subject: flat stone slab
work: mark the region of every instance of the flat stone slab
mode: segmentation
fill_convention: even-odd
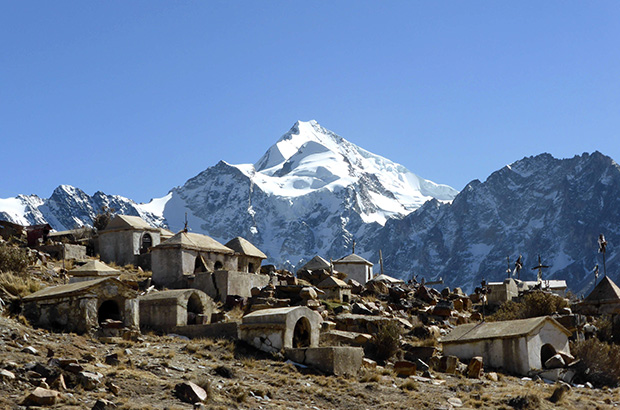
[[[295,362],[310,366],[326,373],[338,376],[356,376],[362,366],[363,356],[363,349],[359,347],[336,346],[330,347],[301,348],[293,349],[285,349],[285,355],[291,360]]]

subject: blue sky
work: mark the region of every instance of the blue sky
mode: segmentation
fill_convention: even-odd
[[[422,177],[461,189],[472,179],[485,179],[492,172],[523,157],[548,152],[560,158],[597,150],[620,160],[620,2],[535,1],[504,2],[324,1],[113,1],[97,2],[1,1],[0,6],[0,140],[2,149],[0,199],[23,193],[48,197],[58,184],[72,184],[91,194],[98,190],[143,201],[160,196],[220,160],[235,163],[253,163],[297,120],[313,119],[357,145],[402,164]]]

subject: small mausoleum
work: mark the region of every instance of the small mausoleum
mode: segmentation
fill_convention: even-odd
[[[148,253],[149,249],[160,243],[160,229],[151,226],[138,216],[120,215],[116,215],[110,221],[104,230],[100,231],[98,237],[98,247],[100,256],[103,261],[107,263],[115,263],[121,266],[128,264],[139,265],[141,255]]]
[[[188,288],[196,273],[224,270],[237,270],[238,259],[234,251],[208,236],[189,232],[183,230],[153,248],[151,252],[152,272],[152,279],[156,286],[174,288]]]
[[[257,348],[266,352],[277,352],[284,348],[318,347],[320,329],[323,319],[318,313],[306,307],[297,306],[259,310],[246,315],[242,318],[242,322],[239,328],[241,339]]]
[[[91,260],[69,271],[68,273],[70,277],[69,282],[70,283],[85,281],[102,278],[103,277],[114,277],[118,279],[121,273],[121,272],[110,267],[101,261],[95,260]]]
[[[237,271],[251,273],[259,273],[262,262],[267,256],[247,240],[241,237],[236,237],[224,245],[233,250],[238,259],[237,266]]]
[[[352,279],[363,285],[367,283],[373,276],[373,264],[355,253],[353,253],[345,257],[334,261],[333,262],[334,269],[340,272],[347,274],[347,279]]]
[[[140,326],[144,328],[158,330],[170,330],[174,327],[192,325],[209,324],[213,310],[213,300],[203,292],[196,289],[177,289],[175,290],[156,291],[139,297],[140,315]]]
[[[109,321],[118,322],[121,326],[133,329],[138,329],[139,322],[137,294],[134,290],[117,279],[108,277],[56,286],[48,287],[22,298],[24,316],[33,324],[39,327],[82,334],[90,332]]]
[[[352,287],[342,280],[337,278],[333,276],[329,276],[317,285],[318,288],[324,292],[324,293],[319,296],[321,299],[328,300],[335,300],[340,302],[349,303],[351,299],[351,291]]]
[[[319,255],[316,255],[309,261],[300,268],[299,271],[304,270],[311,272],[317,270],[324,270],[329,271],[331,270],[331,266],[330,262],[326,260]]]
[[[519,293],[519,288],[517,283],[514,279],[510,278],[506,278],[503,282],[490,282],[486,285],[490,291],[487,295],[487,303],[490,305],[500,305],[517,297]]]
[[[456,327],[446,336],[440,340],[443,347],[443,354],[455,356],[464,361],[468,361],[474,357],[481,356],[485,365],[494,368],[500,368],[508,372],[520,375],[526,375],[532,370],[543,370],[545,362],[559,352],[569,353],[569,338],[572,334],[552,317],[536,317],[534,318],[505,321],[464,324]]]
[[[608,276],[604,276],[587,297],[582,302],[577,305],[576,311],[581,314],[588,315],[616,314],[620,313],[620,289]]]

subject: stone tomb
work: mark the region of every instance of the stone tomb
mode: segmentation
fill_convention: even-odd
[[[128,264],[138,265],[140,255],[145,254],[153,247],[160,243],[160,229],[152,227],[148,223],[137,216],[121,215],[116,215],[108,224],[105,229],[100,231],[98,237],[98,247],[101,258],[104,262],[109,263],[113,262],[121,266]]]
[[[59,330],[81,334],[93,331],[106,322],[112,321],[130,329],[137,329],[139,318],[138,312],[139,308],[136,291],[115,278],[102,278],[93,280],[79,282],[46,288],[23,298],[23,314],[33,325],[54,330]]]
[[[282,349],[289,348],[318,347],[320,330],[322,319],[318,313],[306,307],[291,307],[266,309],[253,312],[243,317],[240,327],[240,338],[251,345],[266,352],[277,352]]]
[[[140,327],[158,330],[170,330],[175,327],[179,326],[209,324],[213,310],[213,300],[203,292],[196,289],[180,289],[176,290],[157,291],[139,297],[140,313]]]
[[[69,282],[72,283],[98,279],[104,277],[114,277],[118,279],[120,276],[121,272],[108,266],[104,263],[97,260],[91,260],[69,271],[70,278]]]
[[[477,356],[482,357],[485,364],[492,368],[500,368],[505,371],[519,375],[528,375],[531,371],[543,369],[545,363],[557,352],[570,353],[568,337],[572,334],[553,318],[549,317],[536,317],[527,319],[492,322],[483,322],[458,326],[440,340],[445,356],[453,355],[466,362]]]
[[[327,347],[315,347],[303,348],[285,349],[285,355],[291,360],[298,363],[310,366],[328,374],[339,376],[356,376],[362,365],[364,355],[362,347],[336,346],[329,346]]]

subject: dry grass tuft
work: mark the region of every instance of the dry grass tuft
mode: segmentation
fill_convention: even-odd
[[[514,397],[507,400],[507,404],[515,409],[520,410],[530,410],[539,409],[541,406],[541,398],[533,394],[527,394],[523,395]]]
[[[28,276],[20,274],[16,274],[9,272],[0,272],[0,288],[2,288],[8,293],[17,297],[23,297],[40,290],[43,286],[40,282]]]
[[[29,265],[34,262],[34,258],[29,255],[26,249],[4,243],[0,243],[0,272],[24,273]]]
[[[406,381],[402,383],[399,387],[401,390],[416,391],[418,391],[418,385],[415,381],[411,379],[407,379]]]
[[[374,370],[363,369],[360,374],[359,379],[360,382],[365,383],[376,383],[380,381],[381,379],[381,375],[376,372],[378,371]]]

